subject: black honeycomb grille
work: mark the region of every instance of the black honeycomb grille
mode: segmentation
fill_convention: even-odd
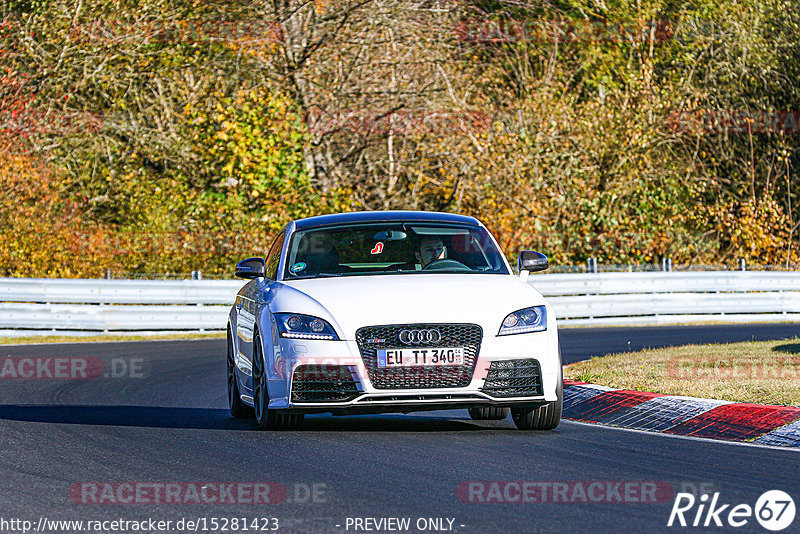
[[[356,340],[373,386],[377,389],[413,389],[466,387],[471,382],[480,349],[482,338],[482,330],[480,326],[472,324],[409,324],[404,325],[370,326],[359,329],[356,333]],[[464,347],[464,365],[459,366],[384,368],[377,368],[377,350],[383,349],[416,348],[417,347],[427,348],[434,347]],[[441,334],[441,341],[434,345],[404,345],[399,340],[399,332],[406,329],[437,329]]]
[[[344,402],[356,398],[360,393],[349,366],[337,365],[300,365],[295,370],[293,376],[291,398],[293,402]]]
[[[542,396],[543,392],[540,364],[536,359],[520,359],[518,360],[504,360],[492,362],[485,382],[482,391],[493,397]]]

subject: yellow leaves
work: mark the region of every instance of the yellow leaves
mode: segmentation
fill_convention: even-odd
[[[779,203],[768,196],[740,203],[732,203],[718,207],[713,211],[717,221],[716,228],[721,235],[722,241],[728,243],[729,253],[737,257],[743,257],[752,263],[769,264],[777,264],[798,259],[796,250],[791,252],[791,256],[787,258],[789,233],[788,219]]]

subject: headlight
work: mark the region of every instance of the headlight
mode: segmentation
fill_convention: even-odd
[[[508,315],[504,320],[498,333],[499,336],[543,331],[547,329],[547,319],[545,306],[537,306],[519,310]]]
[[[332,326],[325,320],[315,317],[301,314],[281,313],[274,314],[280,336],[284,338],[318,340],[340,340]]]

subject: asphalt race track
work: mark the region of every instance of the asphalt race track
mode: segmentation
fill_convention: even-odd
[[[0,519],[46,520],[164,520],[228,518],[278,518],[281,532],[355,532],[353,518],[410,518],[412,529],[419,518],[449,518],[456,532],[634,532],[679,531],[665,527],[673,502],[672,492],[657,502],[586,502],[573,495],[567,502],[473,503],[456,489],[471,481],[604,482],[654,482],[675,492],[695,488],[720,493],[720,503],[753,505],[763,492],[777,488],[796,495],[800,484],[800,454],[795,451],[696,440],[626,431],[563,421],[556,431],[544,433],[516,432],[511,421],[473,422],[464,411],[432,412],[408,415],[332,417],[324,414],[307,418],[302,431],[282,433],[255,431],[250,422],[231,419],[226,408],[224,340],[16,346],[1,346],[3,361],[20,357],[88,359],[96,379],[5,379],[0,382]],[[610,329],[563,329],[562,346],[565,363],[611,351],[691,343],[789,338],[800,333],[797,325],[743,325]],[[123,504],[112,498],[101,504],[84,503],[80,492],[89,483],[143,484],[172,482],[202,484],[268,482],[286,490],[286,498],[276,504],[208,504]],[[753,518],[740,532],[764,532]],[[800,517],[788,531],[797,530]]]

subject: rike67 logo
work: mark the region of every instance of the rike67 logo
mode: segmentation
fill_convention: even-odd
[[[781,531],[789,527],[794,522],[796,511],[795,504],[791,496],[781,490],[770,490],[761,495],[757,500],[754,507],[748,504],[740,504],[720,503],[720,492],[715,492],[711,498],[708,494],[701,495],[698,500],[692,493],[678,493],[672,507],[667,526],[696,527],[729,527],[738,528],[749,524],[753,516],[764,529],[772,531]]]

